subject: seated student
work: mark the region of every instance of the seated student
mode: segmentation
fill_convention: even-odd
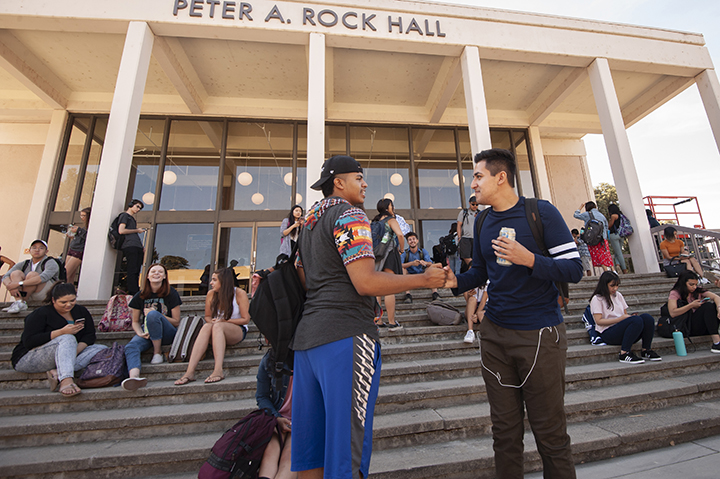
[[[258,407],[275,416],[282,433],[282,445],[277,433],[274,433],[263,455],[258,473],[258,479],[296,479],[298,474],[290,471],[291,449],[292,388],[292,375],[284,375],[280,378],[275,377],[275,364],[272,359],[272,348],[265,355],[262,359],[258,369],[256,399]]]
[[[140,356],[142,352],[152,347],[154,353],[150,364],[158,364],[164,361],[160,346],[172,343],[180,322],[180,306],[182,302],[176,290],[169,285],[167,270],[162,264],[152,264],[148,271],[144,286],[141,291],[135,294],[129,304],[132,314],[132,326],[136,334],[125,347],[125,356],[129,374],[129,378],[122,381],[122,388],[128,391],[134,391],[146,385],[148,379],[140,377],[141,360]]]
[[[47,372],[51,392],[58,388],[61,395],[68,398],[78,395],[81,391],[74,381],[74,372],[85,368],[96,354],[107,346],[95,344],[96,339],[95,328],[92,316],[86,308],[76,304],[76,292],[74,286],[68,283],[56,283],[46,298],[48,305],[38,308],[26,317],[20,341],[13,351],[11,361],[14,369],[19,372],[30,373]]]
[[[571,233],[576,244],[583,264],[583,267],[587,274],[587,276],[592,276],[594,269],[592,262],[590,253],[587,244],[583,242],[577,229],[572,229]]]
[[[661,357],[651,349],[652,341],[655,330],[655,321],[653,317],[646,313],[639,315],[631,315],[627,313],[628,306],[619,290],[620,279],[616,272],[606,271],[601,275],[590,301],[590,306],[596,325],[596,330],[600,335],[605,343],[611,345],[621,345],[619,357],[619,362],[626,364],[637,364],[644,363],[644,360],[655,361],[660,361]],[[642,348],[641,357],[636,356],[631,350],[632,345],[642,338]]]
[[[429,253],[423,248],[418,247],[419,240],[417,234],[413,232],[409,232],[405,236],[408,243],[409,247],[402,255],[402,267],[406,270],[408,274],[422,274],[426,268],[433,264]],[[432,288],[432,300],[439,299],[439,294],[436,288]],[[412,302],[412,296],[408,290],[405,296],[406,302]]]
[[[663,259],[663,265],[669,265],[673,259],[678,260],[686,265],[688,270],[694,270],[699,277],[700,284],[709,284],[709,281],[703,277],[703,270],[696,258],[692,255],[688,254],[687,248],[682,240],[676,237],[676,228],[669,226],[664,229],[665,240],[661,242],[659,246]]]
[[[3,311],[11,313],[17,313],[28,309],[26,300],[37,301],[44,301],[59,277],[59,267],[56,261],[50,260],[47,255],[48,245],[44,240],[36,239],[30,245],[31,260],[18,262],[3,276],[2,281],[6,288],[15,299],[14,303]]]
[[[175,385],[184,385],[195,380],[195,371],[210,342],[212,343],[214,362],[214,371],[205,379],[205,383],[214,383],[224,380],[224,372],[223,365],[226,347],[240,343],[246,336],[250,319],[248,298],[244,290],[234,286],[234,271],[229,268],[221,268],[213,273],[210,282],[210,290],[207,295],[205,305],[205,323],[198,334],[191,353],[187,370],[181,378],[175,381]]]
[[[720,296],[705,290],[698,285],[700,277],[692,271],[685,271],[679,277],[668,296],[668,311],[671,317],[675,318],[692,310],[690,318],[690,336],[710,335],[713,342],[711,352],[720,354],[720,337],[718,330],[720,323]]]
[[[463,294],[466,300],[465,314],[467,321],[468,330],[464,338],[464,342],[471,345],[475,339],[475,333],[473,330],[473,324],[476,323],[480,324],[484,318],[485,310],[485,306],[487,302],[487,287],[489,283],[488,281],[483,287],[479,287],[464,293]]]

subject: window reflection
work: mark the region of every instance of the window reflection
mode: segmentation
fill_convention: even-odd
[[[161,120],[155,120],[141,119],[137,128],[130,182],[132,186],[132,197],[144,201],[146,211],[154,208],[156,185],[165,121]]]
[[[256,251],[256,259],[255,266],[256,270],[265,269],[271,267],[276,263],[276,259],[279,254],[280,242],[281,235],[280,230],[280,224],[272,226],[258,226],[257,230]]]
[[[415,158],[419,203],[420,208],[458,208],[461,204],[456,150],[453,130],[419,129],[413,129],[413,151]]]
[[[222,227],[220,230],[219,240],[218,267],[227,267],[231,266],[231,261],[233,266],[250,266],[252,262],[252,250],[253,226],[240,226],[238,227]]]
[[[103,118],[98,118],[95,123],[93,131],[92,141],[83,180],[81,195],[78,210],[92,205],[97,178],[98,170],[106,133],[107,124],[107,120]]]
[[[407,128],[361,127],[350,127],[350,145],[351,156],[358,160],[364,168],[364,178],[368,185],[366,192],[366,207],[374,207],[381,198],[390,198],[397,209],[410,209],[408,134]]]
[[[452,224],[456,222],[455,218],[446,220],[425,220],[421,222],[422,232],[422,245],[432,256],[432,247],[439,244],[440,237],[441,238],[448,235]]]
[[[90,122],[90,118],[76,118],[74,121],[60,179],[56,201],[54,207],[54,211],[71,211],[80,171],[83,150],[87,135],[86,135]]]

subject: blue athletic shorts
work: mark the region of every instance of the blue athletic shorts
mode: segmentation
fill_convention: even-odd
[[[380,345],[365,334],[337,341],[303,351],[295,351],[292,408],[292,451],[291,470],[296,472],[324,467],[324,477],[335,479],[356,479],[359,471],[367,478],[372,450],[373,415],[378,392],[381,367]]]

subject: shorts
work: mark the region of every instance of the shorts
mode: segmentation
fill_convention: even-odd
[[[80,260],[84,259],[83,258],[84,251],[78,251],[70,249],[69,249],[67,253],[68,256],[71,256],[76,258]]]
[[[472,258],[473,242],[473,238],[461,238],[461,239],[458,245],[458,251],[459,257],[463,259]]]
[[[303,471],[324,467],[324,477],[341,478],[358,477],[358,471],[367,478],[371,458],[374,410],[378,392],[381,368],[381,353],[379,344],[365,334],[336,341],[303,351],[294,351],[294,362],[292,413],[293,421],[291,471]]]
[[[33,293],[28,295],[23,295],[23,299],[27,301],[35,301],[42,302],[46,300],[49,293],[52,289],[56,283],[56,281],[48,281],[45,283],[41,283],[42,288],[38,289]]]

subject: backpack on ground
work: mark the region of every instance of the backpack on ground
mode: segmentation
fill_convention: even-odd
[[[669,311],[667,302],[660,309],[660,317],[656,328],[659,336],[666,338],[672,338],[673,331],[680,331],[686,339],[690,336],[690,320],[692,316],[692,311],[689,311],[674,318],[671,317]],[[689,304],[683,300],[677,300],[677,306],[681,307]]]
[[[252,479],[256,478],[264,452],[274,432],[278,429],[278,436],[282,437],[277,426],[277,418],[262,410],[256,410],[245,417],[224,433],[212,447],[210,457],[202,466],[198,475],[198,479]]]
[[[434,300],[427,304],[426,309],[429,318],[433,323],[444,326],[451,325],[456,325],[460,323],[463,316],[459,310],[446,302],[439,300]]]
[[[61,259],[50,256],[48,256],[41,262],[40,267],[43,272],[46,265],[49,260],[54,260],[58,267],[58,281],[63,282],[67,282],[67,274],[64,262]],[[21,270],[24,272],[26,268],[30,265],[31,260],[27,259],[23,264]]]
[[[389,216],[382,220],[371,222],[371,232],[373,244],[373,252],[376,260],[384,257],[388,250],[394,243],[394,234],[388,223]]]
[[[544,256],[549,257],[550,255],[544,241],[544,229],[538,207],[538,200],[535,198],[525,198],[525,206],[526,218],[536,243],[542,252]],[[568,314],[569,294],[569,287],[567,282],[554,282],[558,292],[558,303]],[[486,208],[480,214],[476,221],[475,226],[474,237],[479,238],[483,222],[492,208]]]
[[[119,231],[119,222],[121,213],[112,222],[108,232],[108,240],[112,248],[117,250],[121,249],[125,239],[125,235],[121,235]]]
[[[290,344],[298,324],[301,320],[305,299],[305,290],[301,282],[295,267],[295,261],[298,254],[298,242],[293,247],[288,261],[279,265],[263,279],[259,283],[250,302],[249,311],[251,319],[272,346],[276,368],[275,373],[278,377],[292,369],[293,356],[290,352]]]
[[[592,246],[598,245],[603,239],[604,225],[601,221],[596,219],[591,211],[589,212],[590,218],[585,226],[584,231],[581,236],[582,239],[587,245]]]
[[[132,331],[132,313],[129,307],[129,302],[133,297],[130,295],[119,294],[111,297],[107,304],[105,311],[97,327],[98,331],[105,332],[109,332]]]
[[[96,388],[112,386],[121,382],[128,376],[123,345],[114,342],[111,348],[104,349],[100,351],[93,357],[83,373],[76,382],[79,388]]]
[[[597,346],[602,346],[607,345],[602,339],[599,333],[595,330],[596,324],[594,318],[592,314],[590,306],[588,305],[582,315],[582,320],[584,324],[590,338],[590,343]]]
[[[616,231],[619,237],[625,238],[633,234],[634,231],[630,222],[628,218],[623,214],[619,214],[619,223]]]
[[[184,362],[188,361],[195,341],[205,322],[203,316],[187,316],[182,317],[178,326],[168,357],[168,362]]]

